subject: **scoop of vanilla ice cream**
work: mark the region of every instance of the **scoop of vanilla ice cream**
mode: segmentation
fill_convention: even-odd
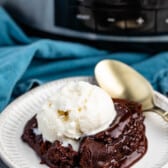
[[[81,81],[77,82],[69,82],[54,94],[49,100],[44,103],[40,112],[36,116],[38,124],[38,130],[42,133],[43,139],[47,140],[52,142],[56,140],[63,141],[69,138],[72,139],[77,140],[81,137],[87,135],[91,135],[99,132],[107,128],[114,119],[116,115],[116,113],[113,102],[110,96],[106,92],[96,85],[92,85],[86,82]]]

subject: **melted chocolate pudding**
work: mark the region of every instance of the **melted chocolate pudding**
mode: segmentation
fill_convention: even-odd
[[[74,151],[71,145],[67,147],[62,146],[60,142],[56,140],[53,144],[47,141],[43,142],[42,135],[36,135],[33,129],[38,127],[35,115],[26,125],[22,136],[22,140],[30,145],[34,149],[41,159],[41,163],[45,163],[51,168],[74,168],[78,167],[83,168],[128,168],[140,159],[146,153],[147,147],[147,140],[145,134],[145,127],[143,123],[144,119],[140,104],[123,100],[118,99],[114,99],[114,102],[117,113],[116,119],[110,124],[109,128],[97,134],[90,136],[85,137],[81,140],[78,152]]]

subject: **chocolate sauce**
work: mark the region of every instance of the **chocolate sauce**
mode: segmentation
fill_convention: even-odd
[[[76,167],[85,168],[128,168],[140,159],[146,153],[147,147],[147,140],[145,134],[145,127],[143,123],[144,119],[141,108],[141,105],[136,103],[124,100],[114,99],[115,109],[116,107],[117,115],[115,120],[109,127],[109,128],[99,133],[92,136],[88,136],[82,139],[80,145],[78,152],[74,151],[71,145],[67,147],[62,146],[60,142],[58,141],[51,143],[47,141],[43,142],[42,135],[35,135],[33,129],[38,127],[35,115],[26,125],[22,136],[22,140],[30,145],[36,152],[40,157],[43,163],[47,164],[51,168],[72,168]]]

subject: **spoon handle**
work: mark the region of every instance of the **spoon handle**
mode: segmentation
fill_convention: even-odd
[[[168,122],[168,111],[165,111],[160,108],[156,107],[153,109],[152,110],[152,111],[158,114],[167,122]]]

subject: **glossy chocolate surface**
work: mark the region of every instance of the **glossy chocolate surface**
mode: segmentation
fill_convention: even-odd
[[[144,119],[141,109],[141,105],[133,102],[129,102],[125,100],[121,100],[115,99],[115,107],[118,113],[116,118],[114,122],[105,130],[92,136],[88,136],[81,139],[80,144],[79,151],[77,152],[73,150],[71,144],[67,147],[63,147],[60,142],[56,141],[52,144],[49,142],[43,142],[42,135],[35,135],[33,129],[38,127],[37,122],[35,117],[28,121],[26,125],[22,136],[22,140],[27,143],[36,151],[37,155],[41,158],[42,162],[46,164],[52,168],[73,168],[77,167],[84,168],[129,168],[133,164],[143,157],[147,150],[147,140],[145,134],[145,127],[143,123]]]

